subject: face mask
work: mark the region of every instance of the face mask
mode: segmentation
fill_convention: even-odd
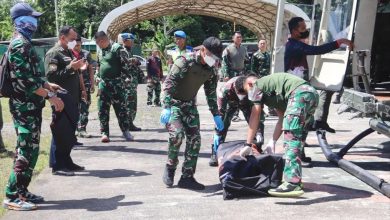
[[[246,95],[241,94],[237,94],[238,97],[240,101],[244,99],[246,96]]]
[[[307,30],[304,32],[300,32],[300,38],[303,39],[307,39],[305,38],[309,37],[309,33],[311,33]]]
[[[76,45],[78,43],[74,40],[67,43],[67,45],[68,49],[72,50],[72,48],[73,50]]]
[[[255,90],[253,86],[251,89],[250,87],[250,90],[248,92],[248,99],[252,101],[254,101]]]
[[[17,18],[14,20],[16,30],[18,31],[28,38],[31,39],[33,34],[37,29],[38,24],[38,20],[34,17],[30,16],[21,16]]]
[[[215,65],[216,61],[213,57],[206,55],[205,54],[204,60],[209,67],[213,67]]]

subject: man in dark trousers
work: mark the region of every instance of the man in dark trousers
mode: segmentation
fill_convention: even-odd
[[[288,23],[291,36],[288,40],[285,51],[284,62],[284,71],[292,73],[309,82],[309,73],[307,59],[307,55],[318,55],[327,53],[337,49],[343,44],[347,44],[351,50],[353,47],[353,43],[347,39],[339,39],[335,41],[318,46],[312,46],[302,42],[302,40],[308,38],[310,32],[306,29],[306,25],[303,18],[299,17],[293,17]],[[315,115],[314,129],[320,129],[320,128],[332,133],[335,133],[335,130],[328,125],[327,120],[331,98],[333,94],[333,92],[323,90],[320,93],[319,104],[316,110]]]
[[[45,58],[45,71],[49,82],[53,82],[59,85],[66,90],[70,98],[66,104],[68,108],[73,108],[68,105],[72,105],[78,112],[79,101],[82,93],[85,94],[85,89],[83,92],[80,82],[80,78],[79,74],[81,74],[80,68],[85,64],[85,59],[77,60],[73,55],[71,51],[76,45],[77,34],[74,28],[69,26],[65,26],[60,29],[58,43],[47,52]],[[83,167],[73,163],[70,153],[72,148],[76,142],[57,142],[60,135],[65,135],[70,139],[76,140],[75,137],[76,124],[74,124],[74,129],[73,133],[56,133],[52,127],[54,142],[53,140],[52,147],[55,147],[55,161],[52,161],[52,173],[55,175],[73,176],[75,171],[85,170]],[[53,115],[53,123],[60,116]]]
[[[157,49],[153,49],[152,54],[148,59],[147,64],[147,90],[148,94],[147,101],[147,105],[152,105],[153,94],[153,90],[155,92],[154,105],[157,106],[161,106],[160,99],[161,87],[161,83],[159,82],[163,79],[163,74],[161,60],[158,56],[159,51]]]

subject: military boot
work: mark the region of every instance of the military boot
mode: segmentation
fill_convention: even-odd
[[[209,166],[214,167],[218,166],[218,162],[216,153],[214,149],[214,145],[212,144],[211,150],[212,149],[211,155],[209,163]]]
[[[189,189],[194,190],[204,190],[205,188],[206,187],[202,184],[196,181],[196,180],[193,176],[187,177],[181,176],[181,177],[178,183],[178,187],[181,188]]]
[[[165,184],[169,187],[171,187],[173,185],[174,181],[174,177],[176,168],[175,169],[172,165],[168,165],[168,163],[165,168],[165,170],[163,176],[163,180],[164,184]]]

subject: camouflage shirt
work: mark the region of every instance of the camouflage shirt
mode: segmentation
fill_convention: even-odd
[[[263,52],[261,52],[260,50],[253,54],[251,61],[251,67],[250,69],[259,76],[265,76],[270,74],[270,64],[271,58],[270,60],[270,55],[267,51]]]
[[[99,68],[98,77],[104,81],[105,80],[115,79],[120,77],[124,78],[132,79],[132,68],[129,60],[129,56],[127,52],[120,44],[114,43],[108,47],[103,49],[98,52],[98,62]]]
[[[140,67],[140,63],[138,59],[134,57],[132,52],[132,48],[124,47],[124,48],[128,54],[130,63],[131,71],[130,75],[132,76],[132,81],[131,81],[133,86],[137,86],[144,76],[144,74]]]
[[[222,114],[226,113],[227,108],[228,104],[230,106],[239,106],[240,104],[241,103],[249,101],[246,95],[244,99],[240,100],[237,95],[238,93],[236,89],[235,83],[238,78],[239,77],[234,77],[218,88],[217,95],[218,99],[217,101],[219,109],[219,110]]]
[[[35,94],[35,91],[43,86],[46,81],[44,74],[39,70],[38,66],[41,61],[32,45],[30,41],[17,32],[16,31],[10,43],[10,48],[8,60],[10,67],[10,74],[14,91],[13,95],[9,100],[12,110],[22,112],[37,110],[42,109],[45,103],[42,97]]]
[[[164,108],[169,108],[173,105],[184,102],[189,102],[193,101],[200,87],[203,85],[210,111],[214,115],[218,115],[217,96],[216,97],[217,77],[215,69],[210,67],[205,64],[201,64],[201,58],[199,52],[186,56],[188,57],[180,57],[176,59],[164,83],[164,101],[163,99]]]

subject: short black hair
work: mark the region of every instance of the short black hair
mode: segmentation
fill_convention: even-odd
[[[288,25],[290,33],[293,31],[291,30],[293,30],[299,26],[299,22],[303,22],[305,20],[301,17],[294,17],[290,19],[288,23]]]
[[[59,31],[59,36],[67,36],[70,32],[71,30],[76,31],[72,26],[64,25],[66,26],[61,27]]]
[[[104,37],[107,37],[106,33],[103,31],[99,31],[97,32],[96,32],[94,36],[95,40],[97,40]]]
[[[234,31],[233,35],[231,36],[233,37],[237,34],[242,35],[241,31]]]
[[[82,39],[81,35],[77,34],[76,40],[77,42],[81,42],[82,40]]]
[[[247,92],[244,89],[244,83],[248,77],[246,76],[240,76],[236,79],[235,83],[235,87],[238,93],[243,94]]]

